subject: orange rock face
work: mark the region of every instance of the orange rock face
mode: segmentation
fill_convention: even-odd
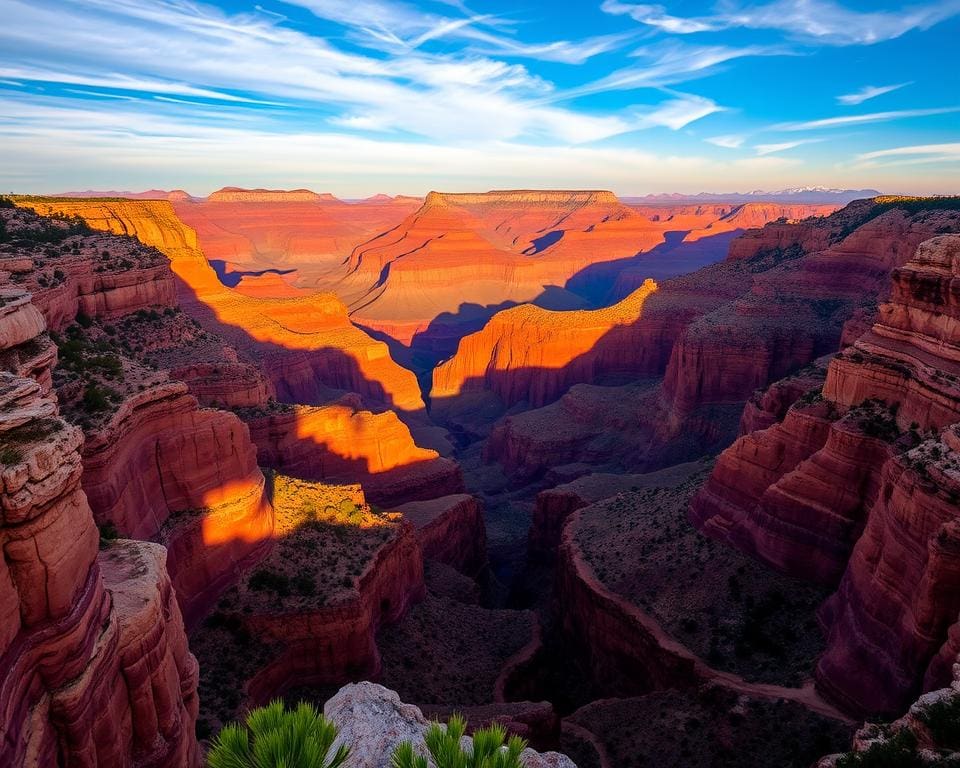
[[[431,449],[421,448],[415,443],[408,427],[392,412],[374,413],[361,409],[357,398],[347,399],[343,403],[322,407],[296,406],[247,417],[252,439],[257,448],[259,464],[302,478],[337,483],[358,482],[363,485],[366,495],[377,504],[389,506],[406,501],[430,498],[463,490],[463,482],[458,466]]]
[[[349,203],[305,190],[283,191],[228,189],[213,193],[204,200],[178,202],[175,207],[178,218],[197,232],[200,245],[208,259],[221,261],[238,271],[296,267],[301,278],[309,284],[333,269],[338,269],[356,245],[396,225],[420,205],[420,199],[396,199],[388,197]],[[271,291],[265,285],[258,295],[274,297],[292,295],[282,282],[273,282]]]
[[[593,381],[605,374],[627,374],[642,375],[659,367],[659,349],[644,349],[648,329],[642,326],[645,303],[657,289],[656,283],[649,280],[628,298],[606,309],[589,311],[555,312],[527,305],[500,312],[480,331],[463,339],[455,356],[435,369],[431,394],[433,414],[440,418],[457,407],[457,398],[475,393],[494,393],[505,408],[523,400],[535,408],[553,401],[574,383]]]
[[[111,522],[123,537],[163,541],[169,551],[168,565],[182,610],[191,626],[203,615],[224,587],[236,578],[237,572],[262,556],[273,532],[272,511],[264,493],[264,478],[256,463],[256,451],[246,426],[232,413],[198,408],[196,399],[186,394],[186,386],[178,381],[147,390],[123,402],[105,427],[89,436],[84,447],[84,487],[98,523]]]
[[[243,296],[223,286],[197,246],[196,234],[179,220],[168,201],[60,201],[48,203],[27,200],[24,204],[43,214],[55,211],[82,217],[92,228],[133,236],[165,254],[176,277],[179,302],[186,312],[243,354],[257,358],[273,382],[279,398],[297,403],[321,403],[329,400],[330,390],[354,391],[369,399],[403,411],[420,412],[424,406],[413,374],[393,362],[385,344],[375,341],[349,322],[344,305],[331,294],[319,294],[303,298],[266,300]]]
[[[601,300],[619,272],[634,263],[643,275],[624,296],[650,277],[668,277],[720,259],[732,234],[768,216],[807,213],[807,209],[759,208],[751,215],[744,212],[748,207],[680,207],[676,210],[638,209],[621,204],[611,192],[511,191],[476,194],[429,193],[422,207],[393,229],[356,248],[350,259],[350,274],[333,288],[348,301],[353,319],[363,327],[379,330],[402,344],[439,357],[453,352],[458,338],[476,328],[498,308],[529,301],[551,309],[575,309],[584,295]],[[678,236],[700,242],[684,260],[675,249],[661,261],[655,254]],[[636,257],[647,250],[649,257]]]

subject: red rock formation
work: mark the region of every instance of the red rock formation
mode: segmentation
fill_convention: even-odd
[[[413,526],[395,514],[372,513],[359,486],[324,486],[277,475],[274,499],[277,515],[277,545],[260,567],[223,595],[213,622],[206,623],[193,635],[212,699],[225,687],[240,692],[246,705],[260,705],[295,686],[340,683],[350,679],[375,677],[382,666],[375,639],[381,625],[397,621],[424,594],[423,559]],[[265,574],[282,574],[295,578],[310,577],[312,590],[272,592],[264,588]],[[223,634],[223,626],[242,628],[243,640],[238,645],[235,635]],[[344,564],[350,568],[340,578],[336,569]],[[357,538],[344,541],[337,532]],[[236,696],[228,709],[236,711]]]
[[[171,377],[186,384],[191,392],[203,406],[234,408],[255,407],[264,406],[274,396],[273,387],[260,370],[249,363],[237,362],[192,362],[170,369]]]
[[[657,289],[657,284],[649,280],[629,297],[609,308],[591,311],[553,312],[529,304],[497,313],[482,330],[461,340],[457,354],[434,370],[431,394],[433,414],[442,419],[447,410],[455,410],[457,397],[471,393],[493,392],[507,408],[522,400],[535,407],[551,402],[575,383],[593,381],[603,374],[632,374],[638,376],[657,370],[662,364],[659,348],[649,349],[644,343],[651,330],[643,323],[645,302]]]
[[[928,667],[947,640],[947,634],[960,612],[960,529],[957,522],[957,500],[960,496],[960,427],[956,426],[885,463],[876,504],[871,508],[866,528],[856,545],[838,592],[825,604],[821,617],[828,630],[828,646],[817,667],[817,688],[852,711],[886,713],[901,712],[922,684]]]
[[[677,342],[664,381],[664,393],[679,416],[703,404],[742,401],[753,391],[837,347],[843,323],[855,305],[872,301],[885,291],[891,271],[912,256],[920,242],[932,236],[939,228],[957,226],[955,212],[945,211],[939,214],[913,213],[892,206],[877,216],[872,201],[859,201],[826,220],[797,224],[792,234],[786,225],[772,225],[747,238],[752,249],[732,248],[727,270],[732,276],[739,265],[749,276],[748,291],[731,304],[703,316],[687,328]],[[821,245],[824,240],[834,243],[823,250],[811,252],[807,249]],[[756,271],[765,259],[769,264]]]
[[[54,203],[26,199],[21,203],[43,214],[53,212],[80,216],[93,228],[131,236],[165,253],[178,280],[177,287],[181,307],[210,331],[220,336],[241,353],[260,361],[275,386],[278,397],[291,402],[319,404],[329,400],[330,388],[355,392],[403,411],[421,411],[424,407],[414,375],[394,363],[385,344],[375,341],[349,322],[344,305],[327,293],[302,298],[266,300],[243,296],[222,286],[198,247],[196,233],[181,223],[167,201],[58,201]]]
[[[877,323],[857,343],[830,361],[822,396],[815,390],[791,406],[781,423],[744,436],[722,455],[711,478],[692,505],[693,522],[781,570],[833,584],[844,574],[839,589],[823,609],[823,621],[829,632],[828,647],[817,669],[818,687],[852,711],[896,712],[915,693],[935,656],[947,642],[947,633],[960,608],[954,598],[958,574],[952,540],[957,496],[955,469],[957,442],[952,424],[960,422],[960,371],[958,345],[960,238],[946,235],[923,243],[909,262],[894,270],[891,301],[881,306]],[[945,430],[917,447],[917,429]]]
[[[538,493],[528,536],[528,547],[531,555],[551,560],[555,557],[566,522],[573,513],[586,506],[628,490],[656,485],[668,486],[673,483],[664,475],[672,470],[643,474],[587,474],[572,481]]]
[[[419,199],[374,199],[352,203],[343,202],[329,195],[320,195],[304,190],[295,191],[237,190],[216,192],[204,200],[180,202],[174,208],[182,221],[197,232],[200,247],[209,259],[223,261],[241,271],[278,267],[297,267],[296,277],[306,285],[324,279],[330,270],[339,271],[341,264],[355,246],[394,226],[421,204]],[[283,282],[272,282],[275,292],[268,286],[258,287],[258,295],[275,297],[293,295]]]
[[[400,535],[380,551],[361,576],[356,589],[358,596],[356,600],[326,608],[322,607],[296,614],[284,613],[255,613],[245,619],[245,624],[256,637],[282,642],[284,649],[280,655],[248,681],[247,688],[250,702],[255,705],[263,704],[292,686],[337,683],[358,675],[365,678],[377,677],[380,667],[380,656],[375,643],[376,632],[382,623],[393,623],[403,616],[410,604],[423,597],[422,559],[412,527],[404,526]]]
[[[81,485],[82,465],[78,449],[84,439],[80,431],[58,418],[56,400],[44,395],[39,383],[4,372],[0,377],[0,489],[0,543],[5,554],[0,569],[0,765],[65,765],[198,766],[200,760],[195,736],[197,667],[187,648],[182,620],[163,564],[164,552],[159,546],[132,542],[116,542],[98,554],[98,534]],[[0,319],[0,338],[13,339],[23,327],[12,312]]]
[[[303,188],[292,190],[245,189],[236,187],[225,187],[212,193],[206,198],[207,202],[225,203],[230,202],[252,203],[273,202],[307,202],[336,201],[335,197],[329,193],[319,194]]]
[[[256,451],[245,425],[232,413],[200,408],[181,382],[172,382],[145,390],[121,403],[105,427],[89,435],[83,450],[84,472],[83,485],[98,523],[111,522],[123,537],[160,540],[169,548],[169,570],[187,623],[192,626],[206,612],[221,590],[235,579],[239,571],[263,556],[273,531],[273,514],[264,492],[264,479],[256,463]]]
[[[808,392],[821,389],[826,375],[826,367],[829,361],[828,356],[817,360],[797,373],[775,382],[763,390],[757,390],[745,405],[740,424],[740,436],[768,428],[782,421],[790,407],[802,396]]]
[[[487,562],[486,535],[481,504],[475,497],[465,494],[455,494],[429,500],[409,502],[396,508],[414,525],[423,556],[452,566],[464,573],[475,576]]]
[[[556,308],[576,308],[578,299],[558,289],[590,265],[627,258],[662,242],[667,223],[652,221],[618,202],[610,192],[550,192],[516,191],[479,194],[429,194],[422,207],[391,231],[356,248],[350,260],[351,274],[336,290],[349,299],[353,319],[361,325],[384,332],[407,346],[415,340],[441,354],[451,352],[459,337],[504,305],[534,301]],[[544,289],[555,285],[554,296]]]
[[[121,536],[164,541],[169,550],[169,570],[187,623],[193,624],[226,585],[236,578],[238,570],[262,555],[272,533],[272,514],[247,428],[235,415],[219,410],[201,410],[184,383],[168,381],[165,375],[111,355],[101,346],[103,357],[118,366],[118,386],[108,419],[95,422],[83,410],[84,380],[61,380],[58,394],[88,432],[82,452],[84,467],[83,486],[98,524],[110,523]],[[35,261],[33,271],[23,273],[27,286],[38,286],[39,308],[50,322],[65,324],[80,312],[111,323],[101,339],[119,338],[151,355],[178,357],[175,348],[191,348],[199,356],[212,348],[216,357],[236,360],[236,353],[213,340],[174,311],[173,278],[164,255],[125,238],[80,233],[67,240],[55,262],[62,282],[48,289],[44,275],[55,270]],[[221,393],[224,400],[242,401],[251,395],[259,405],[265,399],[267,383],[236,362],[233,366],[247,374],[216,386],[199,380],[196,366],[181,371],[199,389]],[[109,301],[114,273],[133,286],[139,275],[143,285],[164,285],[170,290],[133,292],[118,303]],[[15,211],[16,224],[24,229],[63,226],[55,220],[41,220],[24,211]],[[11,343],[17,341],[15,329],[28,330],[24,310],[7,318]],[[70,275],[95,275],[97,280],[89,290]],[[74,362],[84,372],[102,358],[95,356]],[[71,336],[68,345],[88,344]]]
[[[445,493],[455,493],[463,489],[463,481],[456,462],[441,457],[435,450],[418,447],[408,427],[391,411],[376,414],[362,409],[358,399],[354,396],[334,405],[321,407],[297,406],[270,409],[244,416],[249,426],[260,464],[300,478],[336,483],[358,482],[363,485],[366,495],[377,504],[388,506],[410,500],[432,498]]]

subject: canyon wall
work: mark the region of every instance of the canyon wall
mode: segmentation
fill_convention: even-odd
[[[99,546],[97,530],[82,486],[81,431],[60,419],[56,399],[36,381],[5,372],[0,375],[0,478],[2,482],[0,542],[5,556],[0,564],[0,759],[4,765],[163,766],[200,766],[194,727],[197,711],[197,664],[188,649],[182,620],[165,567],[165,551],[157,545],[122,540]],[[20,302],[18,312],[0,316],[0,339],[19,340],[27,330],[23,320],[29,316],[38,332],[44,330],[41,314],[25,312]]]
[[[949,235],[923,241],[909,261],[892,270],[890,300],[880,306],[875,324],[852,346],[830,360],[823,385],[807,378],[811,388],[783,413],[770,413],[771,426],[746,434],[719,458],[715,471],[690,508],[693,521],[704,529],[784,572],[840,586],[821,611],[829,642],[817,669],[818,688],[853,712],[899,712],[924,683],[931,686],[937,676],[926,672],[946,643],[960,607],[954,599],[957,565],[952,541],[957,494],[956,424],[960,421],[960,372],[958,348],[960,238]],[[749,415],[762,426],[768,420]]]
[[[284,299],[263,299],[244,296],[223,286],[199,249],[195,232],[180,221],[168,201],[52,201],[26,198],[17,202],[42,214],[57,213],[80,217],[95,229],[132,236],[164,253],[177,280],[177,293],[181,307],[209,331],[221,337],[236,350],[260,362],[281,400],[306,404],[321,404],[329,400],[331,390],[354,391],[374,402],[407,412],[422,412],[423,404],[414,375],[393,362],[386,345],[372,339],[349,321],[345,306],[331,293]]]
[[[54,379],[65,414],[84,429],[82,484],[98,525],[111,525],[114,535],[145,540],[162,540],[169,550],[168,568],[187,623],[193,625],[237,573],[262,555],[272,532],[272,514],[247,428],[233,413],[200,407],[185,383],[170,380],[165,370],[155,365],[179,357],[168,350],[177,347],[199,357],[206,353],[236,359],[235,353],[217,340],[205,336],[176,311],[173,274],[164,255],[131,239],[80,230],[64,239],[55,255],[32,248],[31,269],[17,272],[19,282],[36,292],[41,315],[62,335],[63,359]],[[8,232],[18,234],[75,226],[20,210],[9,213]],[[239,399],[252,388],[256,397],[264,387],[249,381],[219,390],[224,400]],[[144,286],[128,294],[117,286]],[[179,242],[170,234],[165,242]]]
[[[672,277],[722,259],[729,240],[745,226],[754,226],[781,215],[798,216],[832,211],[834,207],[748,206],[681,206],[646,210],[624,205],[609,191],[530,191],[517,190],[470,194],[429,193],[421,208],[391,230],[357,247],[349,260],[349,275],[333,288],[348,301],[354,321],[436,358],[453,354],[458,339],[478,328],[498,310],[527,301],[549,309],[577,309],[586,300],[601,304],[620,273],[631,272],[633,282],[621,297],[640,287],[644,279]],[[469,284],[467,294],[458,288]]]
[[[297,477],[334,483],[345,482],[362,484],[366,494],[374,503],[387,506],[415,499],[424,499],[462,491],[463,481],[456,463],[440,456],[435,450],[418,447],[408,428],[392,411],[374,413],[362,409],[358,397],[348,397],[336,404],[321,407],[293,406],[269,410],[245,416],[260,464]]]
[[[468,575],[475,575],[486,565],[487,559],[486,533],[482,506],[476,498],[467,494],[458,493],[424,501],[411,501],[396,508],[415,527],[423,557],[445,563]]]
[[[589,311],[554,312],[531,305],[525,305],[497,313],[480,331],[461,340],[456,355],[434,369],[431,393],[432,413],[442,420],[446,411],[456,410],[456,397],[472,393],[493,392],[506,409],[522,400],[535,408],[554,400],[576,382],[591,382],[603,374],[632,374],[640,377],[662,366],[661,349],[644,344],[651,330],[642,324],[645,302],[657,291],[657,283],[649,280],[629,297],[609,308]]]

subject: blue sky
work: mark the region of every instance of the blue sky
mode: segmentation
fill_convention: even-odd
[[[858,0],[725,0],[658,5],[618,0],[255,0],[0,0],[0,189],[14,191],[176,188],[203,195],[222,185],[307,187],[351,198],[379,192],[421,194],[430,189],[467,190],[513,187],[609,188],[621,194],[769,189],[817,185],[916,193],[960,192],[960,67],[956,66],[960,24],[960,0],[898,4]]]

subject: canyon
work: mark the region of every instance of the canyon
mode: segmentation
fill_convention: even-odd
[[[769,765],[828,766],[909,732],[917,745],[954,749],[927,726],[929,707],[952,708],[960,641],[957,506],[960,499],[960,198],[871,197],[846,204],[775,200],[623,200],[605,191],[509,191],[340,200],[322,192],[226,188],[200,199],[184,192],[11,198],[0,212],[0,474],[3,482],[0,579],[0,763],[15,765],[198,765],[218,728],[276,697],[314,702],[336,721],[363,765],[382,765],[399,732],[420,739],[427,718],[463,712],[472,729],[494,721],[531,741],[526,766],[739,765],[761,751]],[[877,717],[902,718],[882,727],[861,724]]]

